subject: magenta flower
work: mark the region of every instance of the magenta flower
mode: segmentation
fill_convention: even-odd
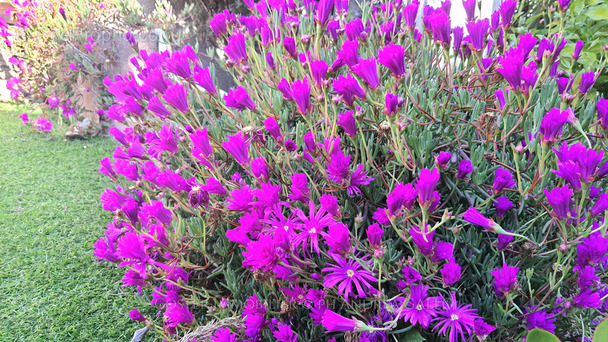
[[[398,78],[402,76],[405,72],[405,49],[403,46],[397,45],[391,43],[378,51],[378,62],[389,69],[393,75]]]
[[[513,90],[520,89],[521,85],[522,70],[524,62],[525,56],[524,51],[518,47],[516,48],[512,48],[502,56],[498,58],[500,66],[496,68],[496,71],[501,74],[508,83]]]
[[[475,16],[475,10],[477,6],[477,0],[463,0],[463,6],[465,10],[465,12],[467,16],[467,21],[472,21]]]
[[[501,4],[500,5],[499,10],[501,21],[502,26],[505,28],[509,27],[511,23],[515,10],[516,10],[517,2],[516,0],[503,0]]]
[[[368,33],[363,24],[362,20],[359,18],[355,18],[345,25],[345,33],[348,40],[354,40],[361,39],[365,41],[367,38]]]
[[[283,46],[284,48],[292,58],[297,60],[298,57],[294,38],[292,37],[287,37],[289,36],[283,38]]]
[[[280,128],[276,120],[272,117],[268,117],[264,122],[265,127],[269,132],[274,139],[278,142],[282,142],[283,140],[283,136],[281,132]]]
[[[240,33],[232,34],[228,39],[228,44],[224,48],[225,53],[226,53],[232,63],[236,64],[248,59],[247,52],[245,42],[245,38],[244,34]]]
[[[191,69],[190,65],[189,60],[186,54],[180,51],[175,51],[169,58],[168,57],[162,65],[170,72],[185,79],[190,79],[192,75]]]
[[[412,267],[405,265],[403,269],[402,270],[402,275],[405,280],[407,284],[413,284],[421,280],[422,279],[420,273]]]
[[[194,318],[192,314],[188,308],[186,304],[173,303],[168,305],[165,311],[164,316],[166,318],[165,322],[167,327],[176,327],[180,324],[189,324],[193,322]]]
[[[137,47],[137,43],[133,34],[134,33],[128,32],[124,34],[126,39],[133,48],[135,48]],[[60,7],[60,13],[62,9]],[[65,19],[65,16],[64,17]]]
[[[524,59],[527,59],[529,53],[533,50],[537,43],[538,39],[533,36],[532,33],[528,32],[529,33],[522,34],[520,35],[519,40],[517,47],[519,50],[520,48],[524,55]]]
[[[427,330],[433,317],[437,316],[437,308],[441,307],[442,303],[442,297],[428,297],[428,286],[420,284],[411,286],[411,295],[408,304],[403,310],[403,316],[405,321],[409,321],[410,325],[415,325],[420,324],[425,329]]]
[[[458,305],[455,293],[450,291],[450,303],[446,305],[444,310],[439,311],[440,316],[432,321],[437,322],[437,323],[433,330],[439,329],[439,333],[445,336],[448,336],[448,328],[449,330],[448,342],[466,341],[472,338],[474,323],[479,317],[476,313],[477,309],[471,309],[471,304],[462,305]],[[465,330],[469,338],[465,338]]]
[[[350,74],[345,76],[341,75],[336,78],[333,83],[333,87],[338,94],[342,96],[342,100],[349,106],[352,106],[354,101],[354,97],[357,97],[361,99],[365,99],[365,92],[360,86],[356,79]]]
[[[497,267],[495,271],[491,271],[491,273],[494,278],[493,286],[497,295],[500,299],[502,297],[512,290],[516,288],[517,284],[517,274],[520,268],[516,267],[512,267],[505,264],[500,268]]]
[[[608,99],[600,98],[596,104],[597,114],[599,120],[600,120],[601,124],[604,129],[608,129]]]
[[[256,104],[252,101],[247,92],[245,88],[239,85],[236,89],[230,89],[228,94],[224,98],[227,107],[234,108],[240,111],[246,108],[251,109],[249,110],[256,111]]]
[[[341,50],[336,52],[340,60],[344,62],[347,66],[352,67],[359,63],[359,45],[358,40],[348,40],[343,43]]]
[[[390,117],[391,116],[398,111],[401,106],[404,102],[405,101],[398,96],[393,94],[388,91],[387,90],[385,97],[385,108],[383,112],[386,115]]]
[[[166,208],[161,201],[154,201],[149,204],[144,202],[142,209],[143,216],[149,218],[147,219],[154,218],[159,222],[166,225],[170,225],[172,221],[172,215],[171,211]]]
[[[210,336],[209,338],[214,342],[238,342],[238,338],[230,331],[230,328],[226,327],[224,328],[220,328],[216,330],[214,336]]]
[[[251,172],[254,176],[255,177],[262,180],[262,181],[266,181],[268,177],[268,168],[264,158],[256,158],[252,160],[251,161]]]
[[[146,319],[138,310],[134,308],[129,313],[130,318],[141,323],[145,322],[146,320]]]
[[[484,45],[485,36],[488,31],[489,27],[489,21],[486,17],[486,19],[475,21],[477,22],[467,22],[466,26],[469,33],[470,42],[472,46],[471,50],[475,51],[479,51],[483,49]]]
[[[416,15],[417,17],[419,3],[417,2],[413,2],[403,7],[402,11],[403,19],[404,20],[407,27],[411,32],[415,29],[416,21]]]
[[[213,18],[209,20],[209,24],[211,29],[217,38],[219,38],[223,35],[227,33],[227,27],[226,23],[227,19],[227,15],[223,12],[220,12],[215,14]]]
[[[382,236],[384,232],[384,230],[376,223],[373,224],[369,226],[368,227],[366,231],[367,237],[371,247],[375,249],[379,248],[382,242]]]
[[[445,46],[449,46],[451,37],[451,22],[449,16],[446,12],[442,11],[435,11],[428,19],[431,26],[432,35],[434,40]]]
[[[341,32],[340,21],[336,20],[331,20],[327,25],[327,31],[330,35],[333,40],[336,41],[339,39],[339,35],[343,32]]]
[[[589,210],[592,216],[596,216],[601,214],[605,211],[608,210],[608,193],[604,193],[599,195],[597,200],[595,204]]]
[[[509,91],[507,90],[499,89],[495,91],[495,96],[498,101],[501,111],[504,110],[508,97]]]
[[[594,266],[607,260],[608,248],[608,237],[604,238],[601,233],[598,231],[581,240],[581,243],[577,247],[577,264],[581,267],[589,265]]]
[[[34,121],[34,127],[39,130],[45,132],[50,132],[53,128],[53,124],[48,120],[44,117],[40,117]]]
[[[273,335],[278,341],[283,342],[296,342],[297,340],[297,334],[295,334],[292,330],[290,325],[279,323],[276,331],[273,332]]]
[[[565,186],[556,188],[549,192],[548,192],[546,188],[544,190],[546,197],[554,211],[555,216],[559,219],[567,219],[573,192],[567,184]]]
[[[179,134],[178,129],[168,125],[163,125],[157,136],[155,134],[150,142],[150,147],[148,151],[152,156],[159,157],[163,151],[167,151],[172,154],[176,153],[179,149],[177,142],[179,139]]]
[[[332,288],[339,284],[338,289],[338,295],[343,295],[347,303],[350,295],[354,294],[353,285],[355,286],[357,291],[356,295],[360,298],[364,298],[368,295],[364,289],[372,290],[373,286],[369,283],[378,281],[374,276],[357,261],[352,259],[344,259],[337,255],[332,253],[332,257],[336,263],[336,265],[330,264],[326,264],[330,267],[323,268],[321,272],[331,272],[326,275],[323,282],[323,286],[327,288]]]
[[[307,77],[301,80],[296,80],[292,83],[291,87],[291,91],[293,99],[297,106],[299,112],[303,115],[307,115],[309,111],[310,107],[310,88]]]
[[[558,157],[558,171],[553,171],[556,175],[567,180],[575,188],[580,189],[580,183],[583,182],[588,184],[594,180],[602,177],[604,173],[603,169],[607,164],[599,168],[598,167],[604,154],[603,151],[598,152],[592,149],[587,149],[582,143],[576,143],[569,147],[565,141],[558,151],[554,149]]]
[[[287,80],[288,79],[282,78],[277,85],[277,89],[282,93],[284,99],[289,100],[289,101],[293,100],[293,95],[292,91],[291,86]]]
[[[204,157],[205,160],[211,160],[213,157],[213,150],[210,144],[210,142],[206,127],[201,130],[197,130],[188,136],[191,140],[194,147],[191,151],[193,156],[202,161]]]
[[[150,100],[146,109],[152,112],[158,116],[163,119],[168,117],[172,114],[171,113],[162,103],[157,96],[153,96]]]
[[[308,203],[309,199],[310,190],[307,183],[307,178],[305,174],[301,173],[294,173],[291,178],[292,184],[290,188],[291,192],[288,197],[294,201],[300,201],[304,203]]]
[[[58,97],[53,95],[54,96],[52,96],[48,98],[48,102],[49,108],[54,109],[58,107],[59,103],[60,102]]]
[[[468,175],[474,171],[474,168],[470,160],[461,160],[459,163],[458,167],[458,171],[456,177],[457,179],[461,179],[461,180],[465,179]]]
[[[169,85],[171,85],[170,81],[164,78],[163,74],[160,68],[154,69],[149,70],[148,74],[142,79],[144,82],[155,90],[162,94],[164,94],[167,89]]]
[[[118,242],[116,255],[122,259],[129,259],[137,262],[144,263],[150,259],[150,258],[146,252],[143,239],[137,233],[133,232],[127,232]]]
[[[440,176],[439,172],[435,169],[431,170],[427,169],[422,169],[418,178],[415,186],[418,193],[418,201],[422,207],[428,207],[434,200],[433,196],[433,192],[439,180]]]
[[[414,243],[418,248],[423,255],[428,257],[432,255],[434,246],[433,238],[435,231],[433,230],[429,230],[430,226],[428,224],[424,224],[424,229],[416,228],[418,227],[413,227],[409,229],[409,233],[411,236]]]
[[[274,59],[271,51],[266,54],[266,61],[268,65],[271,69],[274,69],[275,67]]]
[[[189,110],[189,105],[187,97],[188,89],[187,85],[176,84],[167,88],[163,97],[166,102],[183,113],[187,113]]]
[[[208,92],[209,94],[214,95],[218,92],[212,78],[208,67],[204,67],[197,70],[196,74],[194,76],[194,81]]]
[[[245,212],[249,211],[252,207],[253,198],[253,192],[248,185],[245,185],[240,188],[235,189],[230,192],[230,196],[227,203],[226,208],[230,210]]]
[[[306,147],[306,149],[312,153],[314,153],[315,152],[317,148],[317,144],[315,141],[315,140],[314,136],[312,132],[306,132],[308,133],[304,134],[304,140]]]
[[[576,155],[576,161],[580,169],[580,177],[582,181],[588,184],[594,180],[594,175],[598,174],[597,169],[604,155],[604,151],[602,150],[598,152],[592,149],[587,149],[583,147],[581,150],[584,152]],[[579,144],[582,146],[582,144],[578,143]]]
[[[347,192],[350,197],[354,196],[355,194],[360,195],[361,193],[359,186],[365,185],[369,185],[375,178],[368,177],[366,171],[363,171],[363,164],[358,164],[354,172],[351,173],[349,183],[347,187]]]
[[[320,88],[324,86],[325,84],[328,67],[327,63],[325,61],[319,60],[320,61],[315,61],[311,63],[310,64],[310,69],[312,77],[315,81],[315,85]]]
[[[434,156],[436,166],[440,169],[446,169],[451,159],[451,153],[450,153],[446,151],[441,151],[438,156]]]
[[[377,88],[379,81],[377,70],[377,64],[374,58],[368,59],[360,59],[358,64],[354,65],[352,68],[353,72],[362,78],[367,84],[371,88]]]
[[[325,309],[322,318],[322,323],[325,328],[327,332],[350,331],[359,331],[366,327],[364,323],[355,319],[349,319],[334,312],[328,309]]]
[[[579,92],[583,94],[584,94],[592,87],[595,82],[595,76],[594,72],[586,72],[582,74],[580,83],[579,88]]]
[[[568,8],[569,4],[570,4],[571,0],[558,0],[558,6],[559,6],[561,11],[565,13]]]
[[[334,0],[320,0],[316,8],[316,12],[314,17],[316,22],[320,24],[324,24],[327,22],[330,15],[334,7]]]
[[[554,333],[555,329],[555,323],[556,319],[552,317],[544,311],[539,309],[535,306],[524,310],[526,321],[526,327],[529,331],[535,328],[538,328]]]
[[[496,211],[496,215],[498,218],[502,218],[506,215],[507,211],[513,207],[514,206],[512,202],[504,195],[503,195],[498,198],[497,199],[495,205]]]
[[[337,197],[334,196],[329,194],[323,194],[319,199],[320,204],[321,202],[321,208],[331,214],[331,216],[336,217],[342,216],[341,215]]]
[[[246,164],[250,162],[248,151],[250,142],[240,131],[236,134],[228,137],[228,141],[223,142],[222,146],[226,151],[232,155],[239,164]]]
[[[542,135],[542,139],[543,143],[553,143],[558,141],[562,133],[563,126],[568,121],[570,114],[569,110],[560,111],[560,108],[553,108],[545,115],[541,122],[540,130],[539,131]]]
[[[455,283],[460,279],[461,275],[461,267],[453,260],[455,259],[450,259],[448,263],[444,264],[444,265],[440,270],[442,277],[442,281],[445,286],[449,286]]]
[[[475,207],[471,207],[463,214],[463,218],[465,221],[475,225],[478,225],[483,227],[489,231],[496,231],[498,226],[491,218],[487,218],[480,213]]]
[[[401,210],[404,208],[408,211],[412,209],[418,194],[414,187],[411,183],[404,184],[399,182],[395,187],[387,196],[387,204],[389,215],[394,216],[399,216]]]
[[[516,184],[513,179],[513,175],[507,170],[500,167],[495,171],[495,176],[494,181],[492,186],[494,194],[500,193],[503,189],[508,188],[513,188]]]
[[[497,329],[495,327],[490,325],[483,321],[483,319],[476,319],[474,323],[474,334],[480,338],[484,338],[494,331]]]
[[[307,252],[315,251],[320,255],[319,242],[319,237],[323,235],[323,229],[336,222],[330,215],[329,216],[325,209],[321,208],[316,212],[314,202],[309,201],[309,215],[307,216],[302,210],[298,209],[295,210],[296,215],[301,221],[297,228],[300,231],[293,240],[293,245],[297,247],[302,246],[302,249],[306,251],[308,243],[310,242],[310,247]]]
[[[575,46],[574,53],[571,55],[572,59],[577,60],[580,56],[580,54],[584,46],[584,42],[582,40],[578,40],[575,44]]]
[[[338,114],[338,118],[337,123],[351,138],[355,136],[357,132],[356,127],[356,122],[352,110]]]
[[[332,252],[342,255],[348,254],[352,248],[350,238],[348,226],[342,223],[336,223],[329,226],[327,233],[322,233],[325,239],[325,243],[330,246]]]
[[[464,32],[462,27],[456,27],[452,29],[453,39],[453,48],[456,54],[460,51],[463,40],[463,38]]]
[[[263,235],[256,241],[252,241],[246,246],[247,250],[242,253],[244,258],[243,263],[243,267],[249,267],[253,270],[260,269],[265,272],[271,270],[280,260],[277,251],[277,243],[273,237],[267,235]]]
[[[29,117],[27,113],[22,113],[19,117],[19,118],[22,122],[24,126],[25,125],[30,121]]]

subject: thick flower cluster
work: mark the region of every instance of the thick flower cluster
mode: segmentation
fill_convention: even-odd
[[[493,337],[520,339],[531,329],[540,328],[562,335],[586,337],[608,310],[605,269],[608,257],[606,173],[606,100],[597,101],[597,116],[588,77],[582,74],[580,85],[561,88],[560,79],[577,77],[559,69],[559,53],[567,43],[558,33],[539,40],[530,34],[513,35],[510,27],[517,2],[505,0],[490,20],[475,19],[475,1],[464,1],[468,22],[465,29],[451,26],[449,0],[439,8],[423,7],[423,33],[415,28],[419,2],[390,1],[378,6],[362,5],[362,18],[349,18],[347,0],[246,2],[253,14],[239,17],[224,11],[209,22],[225,53],[225,67],[234,75],[238,85],[224,93],[215,86],[212,68],[204,67],[191,46],[172,52],[141,52],[133,62],[138,72],[103,81],[117,100],[104,114],[128,127],[109,130],[118,143],[112,158],[102,159],[100,171],[116,184],[101,196],[102,206],[116,216],[95,246],[96,258],[126,267],[124,284],[150,293],[157,316],[131,311],[131,317],[147,324],[159,324],[170,337],[213,320],[237,316],[243,326],[216,330],[213,341],[309,340],[358,336],[360,341],[387,341],[415,327],[416,334],[445,337],[449,342]]]

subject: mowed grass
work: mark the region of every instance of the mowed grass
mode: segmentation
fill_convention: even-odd
[[[93,260],[92,245],[102,234],[111,216],[100,208],[98,199],[108,182],[97,171],[100,159],[111,154],[115,146],[113,140],[102,137],[80,141],[65,141],[57,131],[50,137],[30,132],[23,127],[18,117],[26,108],[0,103],[0,341],[129,341],[134,331],[142,326],[128,319],[128,313],[138,300],[133,295],[134,289],[121,287],[122,270],[107,264],[98,265]]]

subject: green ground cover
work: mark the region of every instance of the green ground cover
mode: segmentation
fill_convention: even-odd
[[[133,331],[141,326],[128,318],[128,313],[137,299],[133,297],[134,289],[121,287],[122,272],[107,265],[97,265],[93,260],[92,245],[101,235],[111,217],[100,208],[98,197],[108,183],[97,171],[100,159],[111,154],[115,145],[112,139],[100,137],[83,141],[65,141],[57,132],[48,137],[30,132],[24,128],[17,117],[25,108],[0,103],[0,341],[129,341]]]

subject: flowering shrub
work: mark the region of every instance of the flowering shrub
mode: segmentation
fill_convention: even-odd
[[[45,116],[50,116],[54,111],[61,120],[61,114],[68,123],[76,124],[81,134],[97,133],[101,127],[97,120],[90,120],[98,115],[92,107],[105,108],[114,101],[106,90],[101,80],[109,74],[115,59],[116,52],[104,45],[104,41],[111,37],[113,32],[127,31],[131,26],[122,23],[124,16],[112,1],[59,0],[39,2],[13,0],[12,5],[5,13],[15,18],[15,25],[8,27],[4,21],[0,22],[0,35],[6,38],[4,42],[12,55],[9,61],[13,65],[17,75],[9,80],[7,85],[13,99],[39,106],[45,111]],[[83,98],[89,92],[98,103],[91,103],[87,106]],[[86,110],[93,112],[83,116]]]
[[[545,37],[514,33],[510,25],[517,1],[505,0],[490,19],[477,19],[476,1],[464,1],[468,19],[466,27],[451,27],[448,0],[439,8],[424,7],[423,32],[416,30],[417,2],[387,1],[376,7],[363,4],[361,19],[348,17],[348,1],[246,1],[253,14],[237,18],[229,12],[217,13],[209,25],[223,45],[226,65],[239,84],[224,94],[215,87],[212,70],[202,66],[189,45],[173,53],[140,51],[138,73],[104,80],[116,100],[105,115],[130,127],[109,130],[119,143],[112,157],[102,160],[100,171],[116,184],[101,195],[102,206],[115,214],[103,237],[94,245],[96,258],[125,267],[124,286],[134,286],[158,310],[156,316],[134,308],[130,316],[173,339],[193,340],[199,328],[214,320],[239,317],[244,328],[224,327],[212,333],[213,341],[421,340],[519,340],[537,327],[569,340],[589,338],[607,310],[606,264],[608,251],[606,174],[608,166],[605,156],[608,103],[593,92],[596,70],[574,75],[560,68],[560,51],[569,44],[557,31]]]

